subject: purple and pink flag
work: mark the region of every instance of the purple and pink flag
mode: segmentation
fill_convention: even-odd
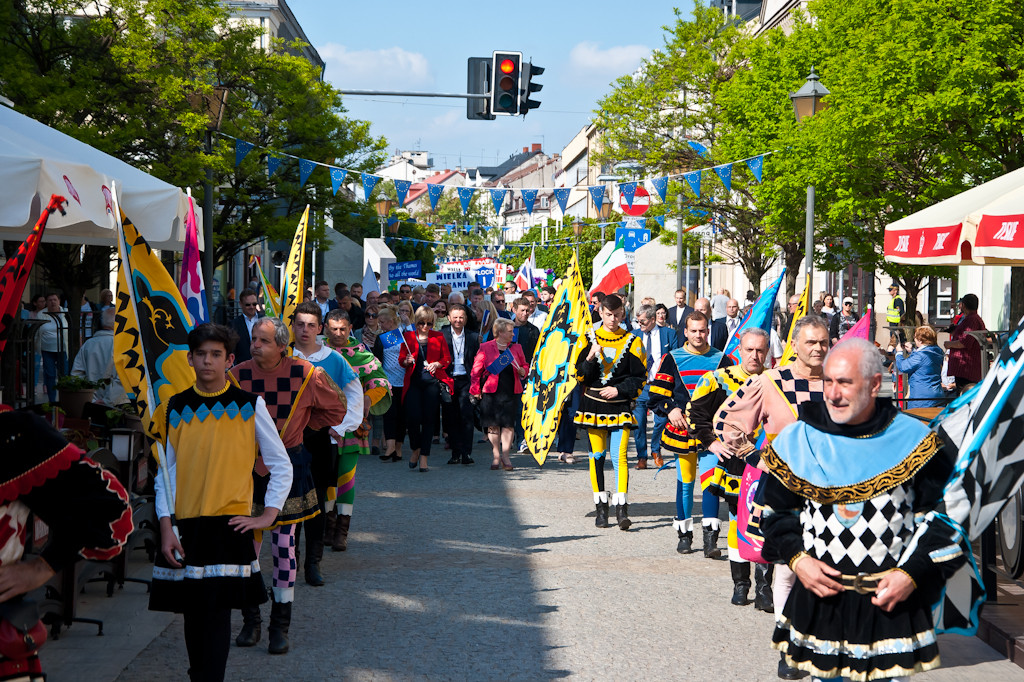
[[[200,252],[198,246],[198,230],[191,191],[189,194],[189,208],[185,223],[186,227],[186,237],[181,270],[179,280],[179,289],[192,321],[193,327],[209,321],[209,314],[201,266]],[[207,215],[203,219],[210,219]],[[211,244],[206,247],[211,248]]]
[[[870,322],[873,312],[872,306],[868,305],[864,314],[847,332],[836,344],[837,345],[850,338],[858,338],[870,341],[869,336]]]

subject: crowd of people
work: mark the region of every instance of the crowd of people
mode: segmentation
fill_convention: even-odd
[[[733,605],[749,605],[775,615],[780,678],[825,677],[837,670],[854,680],[883,668],[893,678],[938,665],[934,644],[928,644],[925,591],[916,587],[946,576],[958,561],[936,566],[927,553],[950,544],[940,529],[923,528],[913,495],[934,497],[934,483],[948,473],[949,453],[894,416],[891,402],[877,399],[884,371],[909,376],[908,398],[921,407],[948,402],[948,393],[980,380],[980,355],[970,332],[984,329],[975,295],[964,295],[942,352],[936,329],[921,323],[902,337],[905,308],[895,287],[887,315],[894,335],[888,348],[845,336],[859,320],[848,297],[839,309],[824,291],[805,316],[795,314],[801,299],[792,296],[770,331],[748,327],[738,333],[737,364],[722,353],[755,298],[750,291],[743,305],[724,290],[689,303],[686,290],[676,291],[671,308],[647,297],[634,305],[622,294],[592,294],[591,333],[575,364],[579,384],[565,405],[551,458],[574,464],[578,432],[586,433],[581,455],[587,458],[597,528],[630,529],[628,449],[634,442],[636,470],[676,466],[674,550],[692,554],[698,526],[704,558],[722,559],[720,503],[728,508],[724,553],[731,569]],[[472,466],[475,443],[490,444],[490,470],[513,471],[512,453],[525,451],[521,400],[555,288],[519,292],[514,284],[457,291],[433,284],[362,296],[362,287],[317,282],[290,322],[262,314],[258,292],[248,288],[239,295],[240,312],[228,325],[202,324],[189,333],[189,360],[196,372],[196,384],[161,406],[167,476],[155,479],[163,544],[154,572],[151,608],[182,612],[193,679],[222,679],[230,644],[230,609],[242,609],[243,625],[235,645],[249,648],[262,641],[261,603],[271,600],[267,637],[269,653],[286,654],[300,557],[306,584],[325,585],[320,567],[325,547],[346,552],[354,507],[358,458],[373,455],[427,474],[433,449],[449,453],[448,465]],[[740,481],[748,464],[770,472],[762,520],[767,563],[752,563],[739,552]],[[886,468],[868,471],[832,461],[850,438],[891,438],[907,447],[887,448]],[[79,358],[85,377],[106,373],[114,310],[108,306]],[[822,526],[868,516],[867,499],[897,538],[820,536]],[[897,655],[870,653],[881,633],[894,637],[907,629],[918,644]],[[899,464],[912,473],[865,498],[862,477],[877,478]],[[264,535],[269,536],[273,566],[268,591],[256,561]],[[814,645],[817,637],[869,652],[853,658]],[[792,445],[794,424],[817,435]],[[792,362],[778,367],[787,339],[795,353]],[[824,611],[857,621],[849,627],[836,625]],[[824,479],[813,468],[821,457],[830,463]],[[614,487],[605,486],[606,460],[615,472]],[[907,612],[898,624],[875,613]],[[907,543],[918,525],[928,542]],[[702,488],[699,515],[693,511],[698,480]]]

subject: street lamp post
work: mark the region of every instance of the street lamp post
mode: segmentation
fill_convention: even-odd
[[[605,199],[602,203],[599,213],[599,218],[601,222],[601,238],[602,244],[606,241],[606,224],[611,215],[612,207],[610,203],[610,199],[606,194]]]
[[[377,196],[375,206],[380,228],[380,238],[384,239],[384,228],[386,220],[394,203],[382,190]]]
[[[578,249],[580,239],[584,226],[583,222],[577,220],[572,223],[573,232],[575,236],[576,244],[576,248]]]
[[[790,94],[797,122],[801,123],[815,115],[819,111],[826,109],[828,105],[821,100],[831,93],[820,81],[812,65],[810,73],[802,87],[795,93]],[[810,287],[812,283],[814,246],[813,240],[814,232],[815,188],[813,184],[808,184],[807,189],[805,228],[806,286]]]
[[[204,244],[202,260],[203,279],[206,291],[208,311],[213,314],[213,289],[212,285],[213,273],[214,240],[213,235],[213,171],[208,161],[203,184],[204,193],[203,216],[203,238]],[[208,158],[213,155],[213,132],[220,129],[228,92],[227,86],[214,86],[212,94],[197,93],[188,97],[190,105],[195,111],[206,115],[208,119],[204,141],[205,152]]]

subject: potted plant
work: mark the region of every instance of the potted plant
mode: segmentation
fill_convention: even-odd
[[[53,427],[59,431],[63,428],[63,421],[65,414],[65,410],[58,405],[53,403],[44,403],[41,407],[42,412],[45,414],[47,419]]]
[[[93,382],[83,377],[71,375],[65,375],[58,379],[57,386],[59,402],[68,416],[78,419],[82,418],[84,405],[92,401],[96,389],[103,386],[105,382]]]

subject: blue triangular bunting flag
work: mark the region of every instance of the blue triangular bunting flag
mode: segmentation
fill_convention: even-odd
[[[305,159],[300,159],[300,187],[304,186],[305,183],[310,175],[315,169],[317,164],[315,162]]]
[[[404,204],[407,194],[411,185],[411,181],[405,180],[393,180],[394,187],[395,187],[398,205],[400,207]]]
[[[701,170],[684,173],[684,177],[697,197],[701,197]]]
[[[452,233],[454,229],[454,225],[452,224],[446,224],[445,227],[446,234],[450,234]]]
[[[626,199],[628,207],[632,207],[633,199],[636,191],[637,183],[635,182],[626,182],[619,185],[620,192]]]
[[[701,143],[693,140],[688,140],[687,142],[689,146],[699,153],[702,157],[709,157],[709,151],[707,147]]]
[[[467,213],[475,190],[475,187],[458,187],[457,191],[464,215]]]
[[[500,189],[491,189],[490,193],[492,201],[496,214],[500,215],[501,211],[501,208],[508,190],[499,188]]]
[[[363,172],[361,176],[362,185],[364,190],[364,201],[370,202],[372,198],[372,193],[377,183],[381,180],[381,176],[376,176]]]
[[[600,212],[605,196],[605,186],[591,186],[587,188],[597,211]]]
[[[760,155],[746,160],[746,164],[755,177],[757,182],[761,182],[763,166],[764,155]]]
[[[276,171],[282,162],[284,158],[279,156],[273,155],[268,155],[267,159],[268,173],[268,177],[272,176]]]
[[[567,206],[567,202],[571,192],[571,188],[558,188],[554,190],[554,195],[562,213],[564,214]]]
[[[727,164],[727,165],[715,167],[714,170],[722,182],[726,190],[731,192],[731,186],[732,164]]]
[[[641,229],[645,229],[646,228],[647,218],[638,218],[637,221],[638,224]]]
[[[346,176],[346,172],[344,169],[334,168],[330,168],[330,175],[333,194],[336,195]]]
[[[666,201],[667,188],[669,179],[667,175],[650,180],[651,185],[656,191],[662,202]]]
[[[655,219],[661,228],[665,228],[665,217],[666,216],[662,215],[660,216],[656,216]]]
[[[239,139],[235,139],[235,166],[238,166],[249,152],[254,148],[254,144]]]
[[[523,201],[529,215],[532,215],[538,191],[537,189],[523,189],[520,190]]]
[[[437,184],[428,184],[428,194],[432,211],[436,211],[437,204],[445,189],[445,185]]]

